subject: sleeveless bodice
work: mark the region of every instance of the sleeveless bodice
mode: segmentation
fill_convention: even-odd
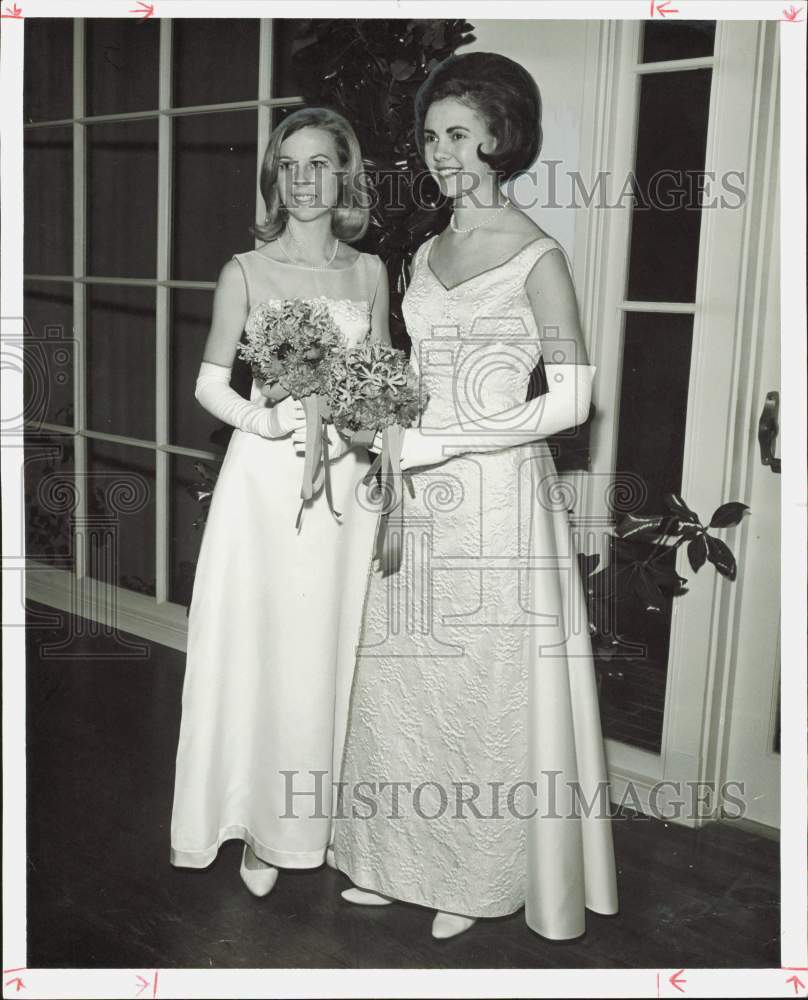
[[[403,311],[412,345],[411,363],[417,367],[430,398],[421,426],[439,427],[487,414],[494,414],[524,402],[531,373],[542,355],[541,339],[524,284],[531,270],[543,254],[554,249],[564,251],[554,239],[545,236],[526,245],[509,260],[447,288],[432,270],[428,258],[435,236],[420,247],[414,259],[411,282],[404,297]],[[553,332],[545,331],[540,335],[545,341]]]

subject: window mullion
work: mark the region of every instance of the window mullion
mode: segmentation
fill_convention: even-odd
[[[272,99],[273,56],[273,23],[271,19],[261,19],[259,31],[259,59],[258,102],[264,102]],[[259,103],[257,113],[257,157],[256,180],[256,204],[255,219],[263,221],[266,210],[260,189],[260,177],[263,154],[271,132],[272,124],[271,118],[272,112],[271,104]],[[256,246],[262,241],[256,240]]]
[[[170,293],[168,286],[158,284],[156,290],[155,427],[157,449],[155,455],[155,600],[159,604],[168,600],[170,556],[169,552],[170,532],[169,524],[170,457],[162,448],[169,439]],[[172,150],[173,130],[171,116],[161,111],[171,106],[172,38],[173,20],[164,17],[160,24],[159,81],[158,164],[158,205],[156,277],[158,282],[168,281],[170,274],[171,243],[172,169]]]
[[[74,18],[73,27],[73,262],[74,389],[74,471],[77,487],[74,540],[76,577],[81,580],[86,574],[88,562],[88,535],[84,528],[87,519],[88,481],[88,457],[87,440],[83,434],[86,428],[86,388],[87,384],[86,361],[87,287],[79,279],[86,274],[86,259],[87,145],[87,127],[80,121],[85,111],[85,23],[83,18]]]
[[[695,314],[697,307],[696,303],[652,301],[624,300],[618,304],[618,309],[624,312],[658,313],[671,314]]]
[[[715,65],[715,56],[706,56],[696,58],[674,59],[656,62],[638,63],[634,68],[634,72],[640,75],[673,72],[677,72],[707,68],[712,69]]]

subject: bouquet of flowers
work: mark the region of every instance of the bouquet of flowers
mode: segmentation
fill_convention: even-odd
[[[375,558],[379,560],[386,575],[399,569],[401,555],[401,540],[394,550],[390,543],[389,520],[396,511],[400,520],[403,502],[400,462],[404,429],[416,424],[427,402],[416,373],[409,365],[405,352],[368,340],[361,345],[336,354],[328,369],[328,393],[332,418],[337,430],[353,432],[353,443],[370,445],[378,432],[382,431],[382,447],[363,481],[369,488],[376,473],[380,473],[383,513],[377,537]],[[408,477],[407,484],[413,497],[412,484]]]
[[[304,504],[320,485],[314,480],[322,457],[327,499],[332,513],[339,517],[333,506],[329,469],[327,424],[330,414],[328,399],[329,375],[333,362],[345,352],[345,343],[324,299],[289,299],[258,304],[251,312],[245,326],[246,343],[238,345],[240,357],[250,364],[254,378],[269,383],[279,382],[296,399],[302,400],[306,414],[306,445],[300,509],[297,520],[299,529]]]

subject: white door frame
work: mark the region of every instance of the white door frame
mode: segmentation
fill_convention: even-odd
[[[718,780],[743,780],[746,823],[780,830],[780,754],[773,750],[780,681],[780,656],[779,643],[781,592],[779,556],[781,529],[782,477],[761,463],[756,433],[758,420],[769,390],[781,391],[780,292],[780,136],[778,54],[775,50],[770,107],[764,119],[771,155],[758,163],[758,175],[767,194],[759,203],[754,225],[760,235],[760,253],[750,264],[750,280],[746,289],[752,325],[761,333],[751,341],[747,361],[749,397],[743,411],[746,421],[737,427],[737,435],[746,434],[747,449],[739,449],[739,479],[752,507],[752,516],[744,519],[741,542],[744,571],[739,574],[737,600],[731,605],[724,634],[732,638],[727,651],[732,670],[726,670],[720,695],[719,725],[714,766]],[[774,454],[780,452],[779,439]]]
[[[759,332],[754,294],[765,249],[759,219],[775,209],[764,186],[776,136],[771,127],[772,84],[779,70],[777,24],[763,21],[718,21],[713,58],[686,61],[686,65],[714,67],[705,167],[720,179],[726,170],[744,170],[746,202],[734,210],[704,209],[702,213],[682,489],[686,501],[706,520],[721,502],[743,499],[752,373],[747,362]],[[621,800],[630,781],[642,810],[652,812],[648,797],[655,782],[720,782],[727,737],[723,722],[732,667],[732,629],[739,588],[706,565],[694,575],[681,548],[676,569],[689,580],[689,593],[674,600],[661,754],[656,754],[607,738],[606,747],[614,799]],[[575,266],[582,294],[582,320],[590,335],[589,356],[598,369],[594,399],[599,416],[592,429],[592,472],[584,477],[583,532],[610,524],[601,485],[612,478],[617,444],[617,400],[620,383],[627,259],[631,206],[627,198],[622,209],[579,211]],[[592,178],[607,166],[612,173],[611,204],[634,166],[640,73],[649,69],[640,63],[640,21],[603,21],[589,25],[583,157]],[[670,820],[697,828],[716,816],[715,800]],[[740,527],[723,535],[737,556],[742,576],[744,536]]]

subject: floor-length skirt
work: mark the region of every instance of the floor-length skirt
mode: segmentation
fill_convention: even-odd
[[[300,532],[295,530],[303,463],[288,438],[270,440],[235,429],[214,490],[197,565],[188,625],[188,642],[171,832],[171,863],[198,869],[212,863],[223,840],[241,838],[266,862],[285,867],[306,868],[321,865],[332,834],[332,786],[341,756],[365,585],[378,516],[357,487],[370,462],[366,452],[351,451],[332,464],[334,499],[343,523],[335,522],[322,493],[306,506]]]
[[[569,520],[569,500],[544,441],[521,447],[465,456],[413,473],[415,500],[405,495],[403,562],[397,575],[370,574],[360,655],[355,673],[342,772],[343,796],[335,836],[336,863],[359,886],[403,900],[473,917],[502,916],[524,907],[527,925],[546,938],[568,939],[585,932],[585,908],[604,914],[617,913],[618,903],[606,766],[585,602]]]

